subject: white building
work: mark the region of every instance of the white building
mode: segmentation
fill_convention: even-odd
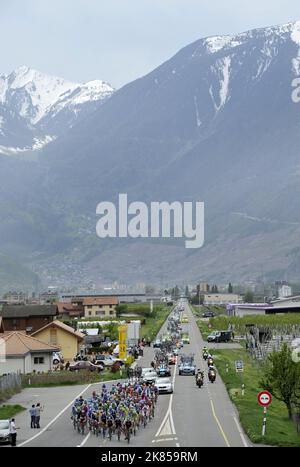
[[[291,296],[293,297],[284,298],[275,300],[270,303],[261,304],[227,304],[227,312],[229,316],[238,316],[240,317],[252,315],[266,315],[271,314],[294,313],[300,313],[300,296]]]
[[[283,286],[279,287],[278,292],[279,299],[284,298],[291,297],[292,295],[292,288],[290,286],[286,285],[281,285]]]
[[[205,294],[204,296],[204,300],[203,304],[207,306],[212,305],[226,305],[230,303],[240,303],[242,302],[242,298],[240,295],[236,294],[216,293],[212,293],[214,294]]]
[[[37,339],[31,337],[21,332],[13,332],[5,334],[0,334],[1,351],[0,360],[0,374],[16,373],[29,374],[34,372],[47,372],[52,370],[52,361],[53,353],[59,351],[57,347],[49,345]]]

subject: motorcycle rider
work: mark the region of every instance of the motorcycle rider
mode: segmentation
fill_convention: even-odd
[[[207,347],[206,346],[203,348],[203,352],[202,356],[203,354],[203,359],[206,360],[207,360],[207,359],[209,355],[209,351]]]
[[[208,375],[210,382],[213,378],[214,381],[216,378],[216,371],[214,366],[213,365],[209,365],[208,371]]]
[[[198,385],[202,383],[203,385],[204,376],[204,372],[199,369],[197,370],[196,379],[196,384]]]

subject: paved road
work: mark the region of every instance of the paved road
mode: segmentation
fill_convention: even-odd
[[[160,395],[155,418],[145,429],[141,429],[132,441],[133,446],[151,447],[219,447],[242,447],[251,445],[239,425],[237,413],[227,394],[226,388],[218,376],[215,384],[208,383],[207,377],[203,388],[198,389],[193,376],[178,376],[178,369],[174,367],[172,376],[175,388],[173,395]],[[127,447],[126,441],[116,442],[118,441],[101,440],[93,435],[82,436],[76,433],[72,426],[70,418],[70,407],[63,411],[81,391],[89,396],[96,386],[86,388],[77,388],[65,389],[62,395],[63,401],[60,405],[60,410],[53,408],[53,417],[55,421],[51,424],[48,416],[44,422],[50,424],[35,434],[35,438],[30,440],[31,433],[27,428],[26,435],[20,431],[19,440],[25,440],[25,446],[74,446],[89,447],[95,446]],[[203,369],[207,375],[207,368],[201,356],[204,343],[189,305],[185,304],[185,312],[189,317],[189,324],[182,325],[184,330],[188,330],[190,337],[190,345],[184,346],[184,353],[194,353],[197,366]],[[145,349],[145,355],[141,362],[145,366],[149,366],[154,354],[154,349]],[[166,328],[166,323],[161,331],[162,333]]]

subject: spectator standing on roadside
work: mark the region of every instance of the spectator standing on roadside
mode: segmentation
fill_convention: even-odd
[[[35,428],[36,420],[36,410],[35,405],[32,405],[31,410],[30,408],[29,412],[31,419],[31,428]]]
[[[11,419],[9,426],[11,442],[11,446],[14,447],[16,446],[17,430],[15,423],[15,418]]]
[[[36,407],[36,411],[35,424],[35,428],[40,428],[40,416],[42,409],[40,405],[40,403],[38,403]]]

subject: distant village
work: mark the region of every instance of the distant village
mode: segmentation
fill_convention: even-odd
[[[87,349],[97,349],[105,344],[117,345],[117,335],[114,331],[114,339],[104,331],[110,324],[116,326],[122,322],[122,310],[125,305],[148,305],[149,309],[157,304],[172,305],[183,293],[194,306],[202,306],[209,310],[210,307],[222,307],[228,316],[238,316],[300,312],[300,295],[293,295],[293,288],[285,281],[280,281],[262,290],[250,284],[243,288],[230,284],[223,286],[201,282],[195,285],[191,285],[161,289],[149,286],[143,289],[137,286],[137,291],[120,289],[108,288],[99,292],[94,291],[64,292],[55,287],[50,287],[44,292],[37,294],[20,291],[10,291],[2,295],[0,302],[0,342],[5,345],[5,361],[0,361],[0,375],[13,372],[29,373],[50,371],[62,361],[70,363]],[[140,340],[141,316],[133,313],[123,317],[129,329],[127,338],[129,347],[137,346]]]

